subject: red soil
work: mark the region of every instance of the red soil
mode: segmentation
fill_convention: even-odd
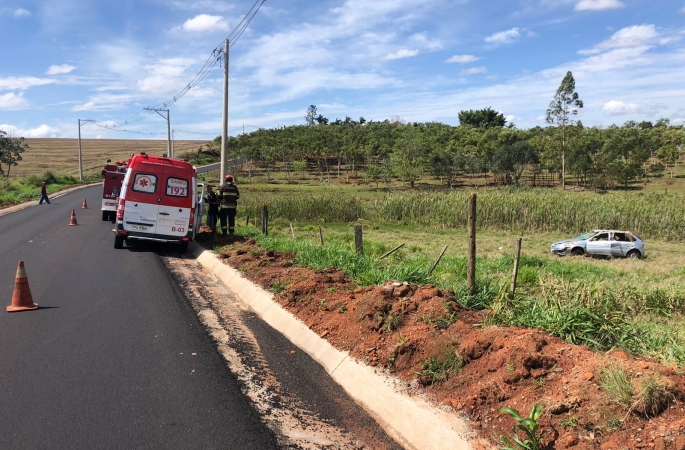
[[[357,287],[340,270],[330,269],[319,271],[294,267],[291,262],[292,256],[261,248],[252,241],[237,237],[220,237],[220,245],[230,244],[219,253],[225,263],[241,270],[246,277],[267,290],[279,291],[274,297],[283,307],[298,317],[314,331],[338,348],[367,364],[381,368],[421,390],[435,401],[453,408],[455,414],[465,414],[482,437],[496,446],[501,444],[494,434],[511,436],[515,420],[498,410],[503,406],[515,407],[525,418],[536,404],[543,405],[543,415],[538,421],[547,432],[543,440],[546,449],[622,449],[626,448],[685,449],[685,376],[674,366],[666,366],[653,359],[636,359],[621,350],[598,354],[587,348],[570,344],[539,330],[484,326],[489,311],[476,312],[462,309],[456,302],[453,293],[430,286],[418,286],[389,282],[381,286]],[[646,411],[644,405],[635,405],[631,410],[612,400],[600,386],[602,369],[624,366],[638,392],[644,381],[655,375],[669,391],[653,410]],[[432,376],[421,375],[423,362],[432,357],[444,358],[448,351],[460,356],[464,366],[443,381],[433,381]],[[399,325],[391,331],[383,323],[389,313],[399,318]],[[453,311],[456,322],[449,324],[435,319],[448,317]],[[211,239],[204,233],[198,237],[211,248]]]

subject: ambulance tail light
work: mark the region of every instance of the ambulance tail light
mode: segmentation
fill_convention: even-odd
[[[189,222],[189,228],[192,229],[194,228],[195,212],[195,208],[191,208]]]
[[[125,200],[120,198],[118,202],[119,202],[116,219],[118,221],[123,221],[124,211]]]

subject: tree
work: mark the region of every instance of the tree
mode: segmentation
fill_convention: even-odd
[[[2,169],[3,164],[7,166],[6,178],[10,176],[11,167],[17,166],[19,161],[23,159],[21,155],[25,150],[29,148],[28,144],[25,143],[25,139],[22,137],[17,138],[12,136],[1,130],[0,131],[0,176],[4,173]]]
[[[504,127],[506,123],[506,120],[503,114],[488,107],[488,108],[477,110],[463,110],[458,113],[458,118],[461,125],[469,125],[478,128],[483,128]]]
[[[546,113],[546,121],[551,124],[555,124],[562,129],[561,149],[562,169],[562,189],[565,189],[565,178],[566,166],[565,162],[566,142],[566,127],[575,123],[570,117],[577,114],[579,109],[583,107],[583,103],[575,89],[575,81],[571,71],[568,71],[557,90],[553,100],[550,102],[549,107]]]
[[[309,126],[314,126],[317,118],[317,107],[314,105],[310,105],[308,109],[307,110],[305,118],[306,124]]]

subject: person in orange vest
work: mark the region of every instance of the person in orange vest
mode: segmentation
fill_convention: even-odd
[[[237,209],[237,200],[241,197],[238,189],[234,182],[233,176],[229,174],[224,177],[224,183],[219,188],[220,209],[219,214],[221,225],[222,234],[226,236],[228,227],[228,234],[233,235],[235,231],[235,220]]]

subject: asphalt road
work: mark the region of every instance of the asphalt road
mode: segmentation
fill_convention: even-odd
[[[99,185],[55,199],[51,205],[39,205],[0,217],[0,300],[5,302],[0,311],[0,449],[263,449],[276,448],[274,433],[265,427],[203,329],[194,312],[155,252],[143,249],[113,250],[112,223],[101,221]],[[11,300],[18,260],[24,260],[34,302],[41,306],[37,311],[6,313],[4,308]],[[78,226],[68,226],[71,209],[75,208]],[[91,209],[80,209],[85,196]]]

